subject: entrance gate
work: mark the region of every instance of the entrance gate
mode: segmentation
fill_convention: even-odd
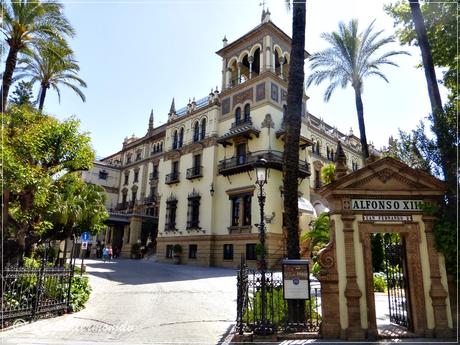
[[[407,277],[407,266],[405,246],[405,239],[397,234],[386,233],[383,237],[384,260],[385,264],[385,271],[387,286],[388,303],[390,322],[391,322],[406,328],[407,330],[411,330],[410,299],[408,278]]]
[[[388,284],[388,302],[391,322],[405,328],[418,337],[432,337],[447,338],[452,336],[452,320],[447,288],[447,279],[443,256],[435,249],[433,230],[434,217],[425,213],[423,205],[436,205],[444,193],[444,183],[423,172],[411,168],[397,160],[387,157],[374,162],[357,171],[347,174],[348,170],[344,153],[339,144],[337,149],[336,170],[337,180],[321,188],[318,193],[328,201],[330,210],[330,242],[319,254],[318,262],[321,266],[319,277],[321,284],[322,334],[323,338],[339,338],[352,340],[373,339],[378,336],[374,292],[371,235],[377,233],[383,234],[385,254],[385,273]]]

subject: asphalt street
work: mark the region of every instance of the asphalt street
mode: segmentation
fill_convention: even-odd
[[[85,309],[79,312],[19,326],[1,333],[2,344],[99,344],[103,343],[140,344],[180,343],[185,344],[216,344],[225,340],[236,319],[236,271],[231,269],[215,268],[207,268],[179,265],[160,264],[149,260],[118,260],[108,263],[104,263],[98,260],[85,260],[93,291]]]

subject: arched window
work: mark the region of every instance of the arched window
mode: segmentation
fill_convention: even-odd
[[[204,117],[201,122],[201,133],[200,138],[201,140],[205,138],[206,134],[206,120]]]
[[[177,131],[174,131],[173,138],[173,149],[177,149],[178,147],[178,135]]]
[[[182,147],[183,146],[184,132],[184,128],[181,128],[180,131],[179,138],[178,147]]]
[[[328,146],[327,148],[327,158],[329,161],[330,157],[330,150]]]
[[[237,125],[241,122],[241,109],[239,106],[237,109],[236,107],[235,114],[235,121]]]
[[[161,142],[160,145],[159,151],[162,152],[163,150],[163,142]]]
[[[247,122],[250,120],[250,105],[249,103],[244,106],[244,121]]]
[[[199,124],[197,120],[194,125],[193,140],[195,142],[197,142],[199,139]]]
[[[316,143],[316,154],[319,155],[320,155],[320,143],[319,139]]]
[[[334,161],[334,151],[335,150],[331,149],[330,158],[331,161]]]

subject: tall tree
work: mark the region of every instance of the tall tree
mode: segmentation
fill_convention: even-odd
[[[310,59],[312,72],[307,81],[307,86],[313,84],[318,85],[328,78],[330,83],[325,92],[324,99],[327,103],[336,88],[340,86],[345,89],[350,82],[354,90],[360,135],[362,154],[364,161],[369,157],[369,153],[365,128],[363,104],[362,100],[363,82],[366,77],[377,76],[388,82],[386,77],[380,69],[384,65],[399,66],[389,58],[397,55],[409,53],[402,51],[390,51],[379,54],[381,49],[394,41],[393,36],[381,37],[382,31],[374,32],[374,21],[362,32],[358,33],[358,20],[352,19],[347,26],[344,22],[339,23],[339,30],[331,33],[324,33],[320,36],[329,43],[330,47],[322,51],[313,54]]]
[[[6,42],[9,48],[2,80],[2,85],[0,90],[1,98],[1,104],[0,111],[5,112],[10,87],[12,83],[14,73],[16,66],[19,53],[27,51],[30,45],[35,42],[37,38],[52,39],[59,38],[60,40],[64,36],[74,36],[74,30],[62,12],[63,6],[59,2],[52,0],[44,2],[37,0],[23,0],[21,1],[11,1],[9,5],[5,2],[0,2],[0,16],[2,24],[0,29],[6,38]]]
[[[285,118],[285,138],[283,158],[284,213],[287,232],[287,253],[289,259],[300,259],[298,204],[299,147],[303,97],[304,93],[304,78],[305,42],[306,10],[306,0],[297,0],[293,2],[292,11],[293,15],[291,48],[287,103],[287,110]],[[288,316],[290,321],[299,322],[303,322],[305,313],[305,304],[303,300],[288,300]],[[290,2],[286,0],[286,4],[290,7]]]
[[[298,207],[298,197],[299,145],[301,124],[302,106],[304,91],[304,83],[305,37],[306,15],[306,1],[293,1],[292,11],[293,15],[292,36],[287,102],[287,110],[285,120],[285,138],[283,162],[284,207],[286,227],[288,232],[287,243],[287,250],[288,258],[293,259],[300,259]]]
[[[28,82],[22,81],[20,81],[16,86],[14,91],[12,95],[9,100],[10,104],[19,105],[25,105],[32,106],[32,101],[33,95],[32,88],[32,84]]]
[[[17,69],[18,74],[13,78],[16,80],[24,78],[31,78],[30,81],[33,84],[37,82],[40,84],[39,99],[39,104],[38,109],[42,112],[47,91],[51,87],[57,92],[60,102],[60,92],[59,85],[61,84],[70,88],[79,95],[83,102],[87,99],[79,87],[86,87],[86,83],[77,75],[80,69],[72,50],[65,41],[61,40],[48,41],[50,40],[40,40],[36,45],[36,49],[30,54],[19,60],[20,65]]]
[[[3,224],[13,237],[17,238],[22,251],[24,251],[26,237],[44,231],[50,227],[50,223],[43,217],[50,202],[50,195],[53,191],[56,179],[60,175],[90,168],[94,157],[94,153],[90,145],[90,138],[85,134],[79,132],[79,122],[72,118],[61,122],[50,116],[45,115],[25,106],[19,107],[13,106],[3,116],[4,125],[0,129],[3,140],[2,150],[3,166],[3,203]],[[9,197],[5,198],[5,192],[9,193]]]

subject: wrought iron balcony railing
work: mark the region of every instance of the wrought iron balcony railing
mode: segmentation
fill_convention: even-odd
[[[253,169],[253,163],[257,160],[261,158],[265,159],[269,168],[271,168],[282,171],[283,165],[283,153],[279,151],[267,150],[262,151],[258,151],[237,156],[220,161],[218,167],[219,174],[226,176],[243,172],[249,171]],[[299,161],[299,177],[304,178],[310,175],[310,171],[309,164],[304,161]]]
[[[149,196],[144,198],[144,204],[146,204],[155,203],[157,200],[157,196],[155,195],[151,195]]]
[[[197,166],[187,169],[186,178],[190,180],[191,179],[198,178],[203,176],[203,166]]]
[[[232,123],[231,127],[232,129],[243,125],[252,125],[252,120],[250,116],[249,117],[243,118],[240,119]]]
[[[178,172],[173,172],[171,173],[166,175],[165,182],[167,184],[178,183],[180,180],[180,173]]]

